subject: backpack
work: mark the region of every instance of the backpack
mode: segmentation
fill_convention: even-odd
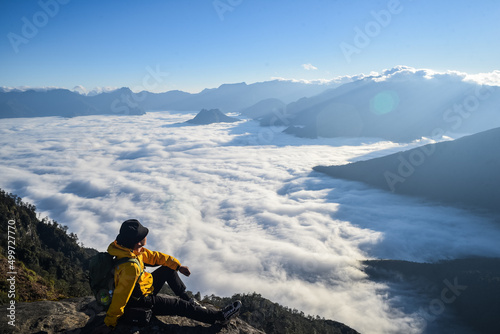
[[[123,263],[132,262],[137,264],[141,270],[141,276],[143,272],[139,262],[136,258],[122,258],[117,260],[107,252],[100,252],[91,258],[89,264],[89,283],[93,294],[96,300],[98,305],[102,306],[106,310],[108,309],[111,303],[114,289],[114,272],[116,267]]]

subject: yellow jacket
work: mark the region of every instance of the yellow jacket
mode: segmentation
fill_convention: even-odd
[[[153,292],[153,279],[152,274],[144,271],[144,264],[166,266],[177,271],[181,264],[177,259],[169,255],[163,253],[142,248],[140,252],[134,251],[119,245],[115,241],[109,245],[107,252],[119,259],[125,257],[136,258],[141,266],[141,270],[134,262],[127,262],[120,265],[115,270],[114,278],[115,288],[111,304],[108,310],[104,321],[106,325],[112,327],[116,326],[119,317],[123,315],[125,307],[131,296],[138,279],[141,291],[145,297]],[[142,275],[139,274],[143,271]]]

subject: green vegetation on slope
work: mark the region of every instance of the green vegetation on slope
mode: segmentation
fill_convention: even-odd
[[[329,333],[356,334],[358,332],[341,323],[334,321],[318,317],[307,316],[302,312],[295,309],[291,309],[272,302],[264,298],[258,294],[255,293],[251,294],[237,294],[230,298],[223,298],[212,296],[205,297],[203,301],[221,307],[235,300],[242,300],[242,308],[240,314],[240,318],[252,326],[267,333],[285,333],[289,334],[310,333]]]
[[[0,235],[5,236],[0,239],[1,254],[8,255],[8,245],[15,260],[14,267],[17,272],[16,279],[16,301],[32,301],[42,299],[51,299],[84,296],[91,294],[87,279],[88,267],[88,259],[97,251],[79,246],[77,237],[74,233],[67,234],[67,227],[47,219],[38,219],[36,215],[36,207],[30,204],[25,203],[15,195],[9,194],[0,189]],[[7,300],[6,279],[1,279],[0,284],[1,291],[0,302],[4,304]],[[4,256],[1,261],[5,268],[7,268],[7,260]],[[12,220],[16,224],[8,224]],[[6,270],[1,275],[6,275]]]

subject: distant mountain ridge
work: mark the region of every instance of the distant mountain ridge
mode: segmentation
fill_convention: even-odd
[[[55,89],[43,91],[35,90],[20,91],[0,92],[0,118],[33,117],[58,116],[67,117],[106,114],[129,115],[143,115],[144,111],[133,98],[133,94],[131,90],[127,88],[121,88],[121,89],[92,96],[85,96],[69,90],[63,89]]]
[[[240,110],[241,114],[251,118],[258,119],[265,116],[273,111],[279,110],[283,110],[286,106],[284,102],[279,99],[275,98],[271,98],[262,100],[255,104],[247,108]]]
[[[329,84],[310,84],[288,81],[274,80],[249,85],[245,83],[225,84],[213,89],[206,89],[199,93],[193,94],[176,90],[160,93],[153,93],[145,91],[134,93],[129,88],[125,88],[93,95],[85,95],[65,89],[22,90],[0,90],[0,118],[29,117],[57,116],[68,117],[103,114],[130,115],[140,115],[147,111],[163,110],[190,111],[204,109],[219,109],[224,112],[236,112],[268,98],[279,98],[288,103],[303,97],[315,95],[329,88],[338,86],[340,83],[333,82]]]
[[[432,200],[463,207],[474,207],[488,210],[500,214],[500,178],[498,174],[500,170],[500,153],[498,149],[500,142],[500,127],[461,138],[456,140],[427,145],[406,151],[374,159],[337,166],[318,166],[313,169],[334,177],[363,182],[373,186],[399,194],[419,196]]]
[[[403,67],[391,70],[379,76],[369,77],[331,89],[313,97],[301,99],[286,106],[285,114],[289,127],[285,132],[302,137],[376,137],[398,142],[403,141],[407,142],[424,137],[439,137],[445,133],[474,133],[500,126],[500,87],[482,85],[466,80],[461,76],[452,73],[444,74],[436,74],[426,70],[417,70]]]
[[[459,134],[476,133],[500,126],[500,86],[482,85],[465,74],[456,72],[436,73],[430,70],[420,70],[403,66],[398,66],[378,74],[336,78],[326,83],[311,83],[277,80],[248,84],[244,83],[224,84],[217,88],[207,89],[195,94],[175,90],[162,93],[141,92],[135,93],[126,88],[94,95],[84,95],[63,89],[30,90],[24,91],[0,89],[0,118],[17,117],[60,116],[66,117],[103,114],[128,115],[140,115],[147,111],[166,110],[184,112],[191,112],[203,109],[219,109],[222,113],[239,112],[245,116],[258,120],[262,126],[287,126],[286,133],[306,138],[329,137],[376,137],[398,142],[407,142],[426,137],[439,139],[446,134],[453,136]]]

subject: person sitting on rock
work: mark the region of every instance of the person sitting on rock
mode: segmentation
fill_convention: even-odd
[[[176,315],[186,317],[206,323],[213,324],[219,322],[224,324],[237,315],[241,307],[241,301],[235,301],[221,310],[210,309],[200,305],[194,298],[190,298],[186,292],[186,287],[180,278],[178,272],[186,276],[191,274],[189,268],[183,265],[175,258],[166,254],[144,248],[149,230],[136,219],[131,219],[122,223],[119,234],[114,242],[109,245],[108,252],[117,259],[126,257],[135,258],[139,261],[141,269],[133,262],[127,262],[119,265],[114,273],[115,288],[111,302],[102,326],[96,330],[96,333],[106,333],[112,330],[128,308],[134,307],[151,308],[153,315]],[[158,293],[166,282],[179,298],[158,296]],[[144,271],[144,264],[155,266],[162,266],[151,273]]]

